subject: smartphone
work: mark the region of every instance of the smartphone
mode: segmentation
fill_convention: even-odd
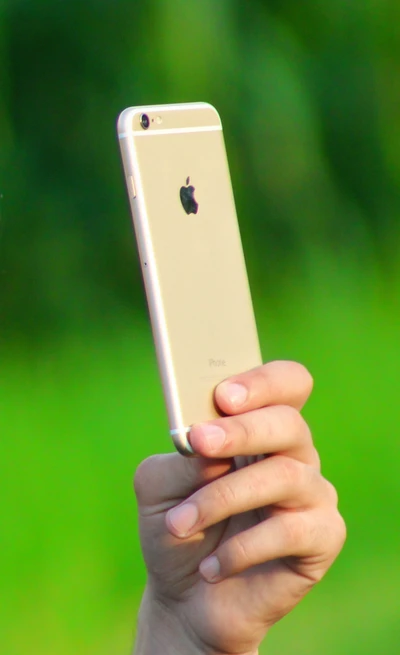
[[[159,367],[169,422],[170,433],[176,448],[182,455],[194,455],[188,437],[192,424],[210,420],[220,415],[214,401],[214,389],[223,379],[261,364],[262,360],[238,224],[220,118],[215,108],[205,102],[128,108],[121,113],[118,120],[118,137]]]

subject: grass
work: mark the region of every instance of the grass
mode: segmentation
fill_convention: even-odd
[[[0,601],[2,608],[0,618],[1,652],[7,655],[21,655],[26,652],[63,655],[128,654],[133,640],[135,616],[145,576],[136,529],[136,516],[131,481],[136,465],[148,454],[172,449],[166,434],[166,421],[148,324],[127,316],[106,333],[71,334],[68,340],[47,345],[39,352],[30,353],[13,343],[3,352],[0,372],[1,496],[3,500],[1,528]],[[398,342],[398,311],[373,282],[365,284],[360,275],[327,267],[306,290],[292,286],[290,294],[268,308],[258,297],[256,306],[265,358],[294,358],[306,362],[316,379],[315,393],[306,411],[322,456],[325,474],[337,485],[349,531],[348,545],[323,584],[291,615],[272,630],[261,653],[308,655],[371,655],[395,655],[399,644],[398,593],[400,582],[398,539],[400,520],[399,486],[398,377],[400,353]]]

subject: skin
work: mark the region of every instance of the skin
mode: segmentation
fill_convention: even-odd
[[[346,534],[344,522],[337,508],[337,495],[333,486],[321,475],[319,458],[314,446],[309,428],[300,413],[312,390],[312,377],[302,365],[291,362],[273,362],[223,382],[215,391],[215,400],[225,417],[191,428],[190,441],[199,458],[185,458],[176,453],[151,457],[140,464],[135,477],[135,489],[139,508],[141,544],[148,573],[148,580],[140,611],[135,655],[197,655],[254,655],[271,626],[292,610],[324,575],[342,548]]]

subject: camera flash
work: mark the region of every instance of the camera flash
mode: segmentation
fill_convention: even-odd
[[[156,118],[156,122],[159,126],[162,122],[162,118],[161,116],[157,116]]]

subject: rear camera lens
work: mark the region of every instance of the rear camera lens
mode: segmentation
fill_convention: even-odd
[[[140,124],[142,128],[146,130],[149,128],[150,122],[149,116],[146,114],[141,114],[140,119]]]

